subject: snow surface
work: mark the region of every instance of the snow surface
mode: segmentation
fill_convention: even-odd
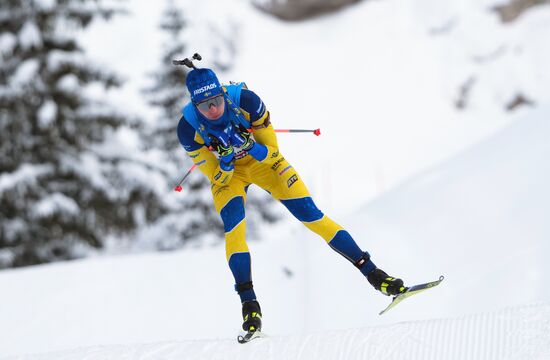
[[[179,341],[149,344],[119,345],[85,348],[25,357],[29,359],[43,360],[100,359],[225,359],[277,360],[282,359],[349,360],[360,359],[435,359],[482,359],[487,360],[522,359],[550,359],[550,304],[535,304],[535,305],[512,308],[487,313],[455,318],[401,323],[378,327],[370,327],[294,336],[268,336],[244,345],[237,344],[234,339],[224,339],[193,341]]]

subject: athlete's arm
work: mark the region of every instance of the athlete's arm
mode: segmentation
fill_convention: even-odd
[[[192,160],[198,167],[201,172],[207,177],[212,184],[219,185],[227,185],[231,180],[233,173],[233,165],[230,166],[221,164],[217,157],[205,146],[204,141],[196,132],[195,129],[182,117],[178,123],[177,134],[180,142]]]
[[[276,134],[270,121],[270,114],[260,97],[252,91],[244,88],[241,93],[240,103],[240,107],[247,112],[249,116],[254,138],[259,149],[254,149],[256,159],[261,162],[268,164],[275,162],[279,154],[278,145]]]

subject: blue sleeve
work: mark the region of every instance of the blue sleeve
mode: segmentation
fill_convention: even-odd
[[[195,139],[196,130],[185,120],[186,119],[182,116],[178,124],[177,133],[179,141],[186,151],[188,152],[196,150],[200,148],[205,145],[197,143],[194,139]]]
[[[250,90],[246,89],[242,89],[240,99],[240,108],[241,108],[250,114],[250,122],[253,122],[259,119],[264,115],[266,111],[266,107],[260,97]]]

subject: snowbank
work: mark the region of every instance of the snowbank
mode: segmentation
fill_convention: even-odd
[[[496,359],[549,359],[550,352],[550,303],[544,303],[511,308],[493,312],[447,319],[398,323],[394,325],[317,333],[297,336],[278,336],[262,338],[245,345],[238,344],[235,339],[216,339],[197,341],[167,342],[152,344],[118,345],[86,348],[6,359],[66,360],[95,359],[184,359],[188,360],[195,359],[205,360],[212,359],[269,360],[292,359],[300,360],[371,359],[421,359],[426,360],[481,359],[485,360]]]

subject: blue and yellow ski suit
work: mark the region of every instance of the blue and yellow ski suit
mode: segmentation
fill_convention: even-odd
[[[239,108],[252,130],[253,137],[258,145],[253,155],[236,151],[234,170],[223,171],[216,155],[208,149],[203,138],[210,127],[214,134],[232,127],[230,119],[231,109],[226,103],[226,111],[220,120],[210,121],[203,118],[193,104],[189,103],[184,109],[177,130],[179,140],[193,161],[212,184],[211,190],[215,207],[223,221],[225,234],[226,256],[236,283],[235,287],[243,303],[257,298],[252,285],[251,268],[251,260],[245,234],[246,230],[245,207],[248,186],[254,184],[269,192],[274,198],[278,200],[300,221],[308,228],[319,235],[335,250],[355,265],[365,276],[375,268],[367,252],[362,251],[347,231],[317,208],[307,188],[297,171],[292,167],[279,150],[276,134],[270,120],[270,115],[261,99],[253,91],[243,88],[238,96],[233,96],[232,100]],[[189,117],[195,117],[194,121],[189,121]]]

